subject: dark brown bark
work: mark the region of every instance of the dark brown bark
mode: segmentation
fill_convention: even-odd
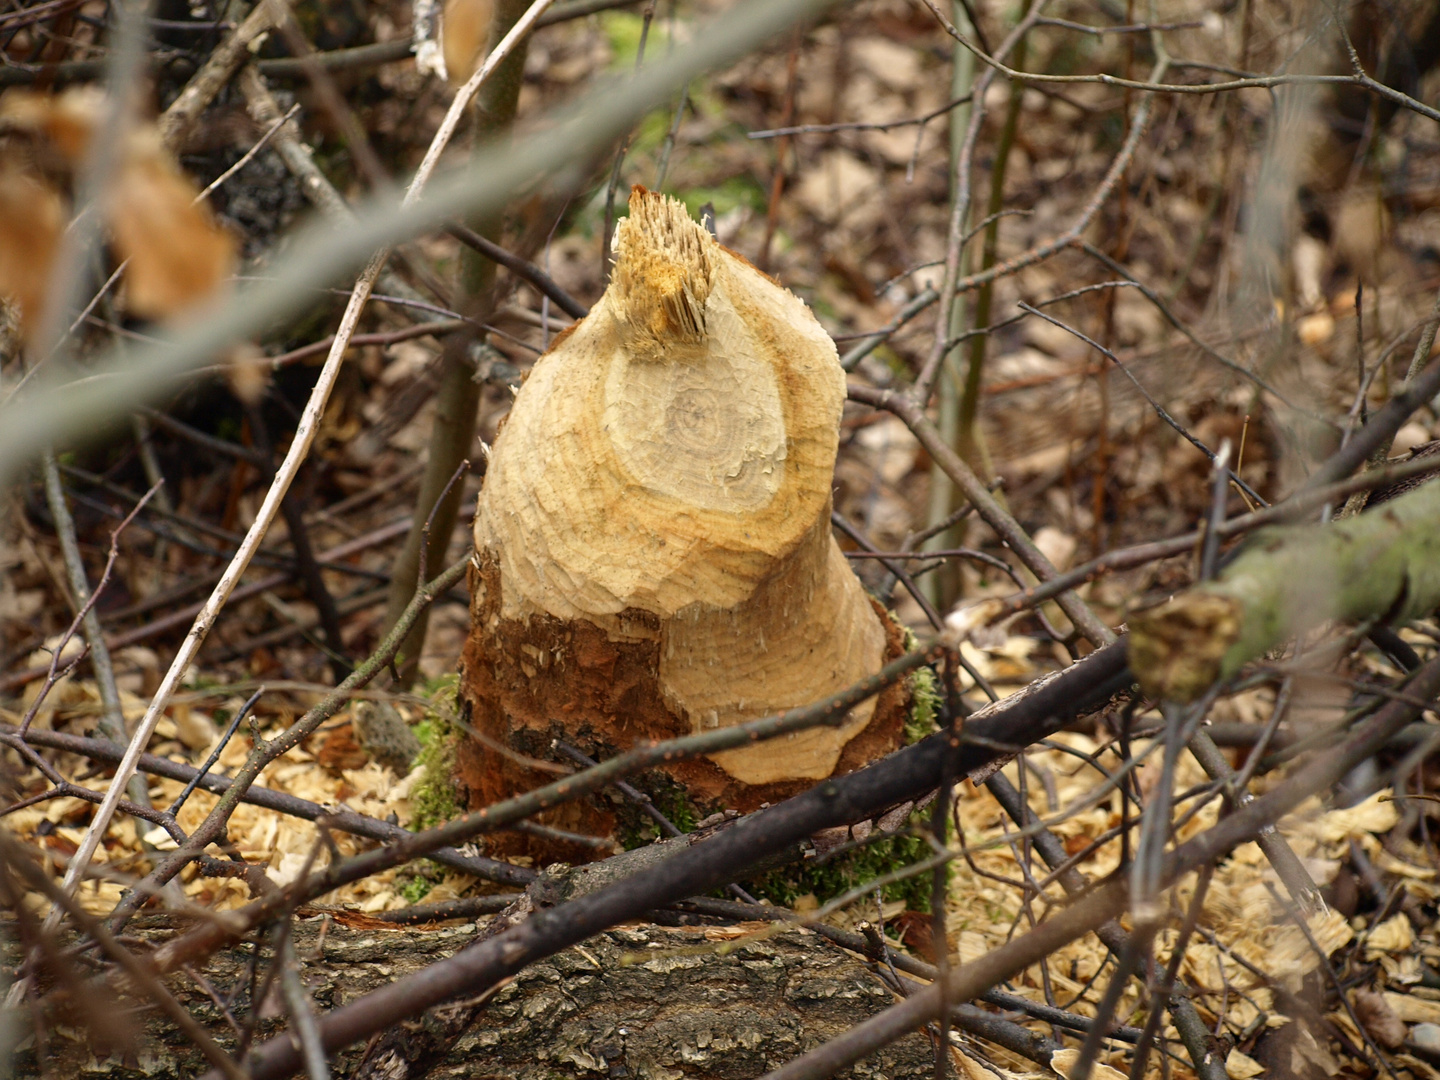
[[[460,694],[467,721],[486,741],[466,740],[459,744],[457,778],[464,786],[469,809],[478,809],[545,784],[554,778],[494,750],[496,743],[538,760],[552,759],[551,741],[559,738],[601,761],[631,748],[639,739],[668,740],[692,734],[689,722],[666,701],[658,678],[658,641],[612,642],[598,626],[543,617],[502,620],[499,574],[492,561],[484,560],[469,573],[472,628],[462,657]],[[664,765],[661,771],[684,791],[700,817],[720,808],[747,812],[808,790],[811,779],[752,786],[739,782],[708,758],[699,757]],[[847,774],[899,747],[910,698],[908,680],[881,691],[870,724],[844,747],[835,774]],[[536,817],[540,823],[589,835],[610,836],[617,824],[613,805],[602,796],[570,803]],[[486,842],[491,853],[584,861],[597,852],[512,833],[493,836]],[[904,654],[903,631],[876,606],[888,637],[885,662]],[[636,624],[653,626],[656,616],[634,611]]]

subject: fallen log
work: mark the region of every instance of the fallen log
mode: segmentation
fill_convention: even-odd
[[[648,925],[615,929],[527,968],[490,994],[433,1011],[422,1023],[396,1025],[380,1040],[331,1055],[332,1076],[419,1080],[502,1077],[508,1080],[590,1080],[597,1075],[684,1078],[758,1076],[890,1006],[894,997],[863,961],[805,930],[793,930],[723,952],[719,948],[762,926],[751,924],[738,927],[671,928]],[[319,1009],[336,1008],[453,954],[483,937],[483,923],[395,930],[353,913],[297,919],[292,928],[303,983]],[[85,1030],[60,1024],[19,1043],[12,1076],[188,1080],[206,1069],[201,1052],[141,998],[123,997],[112,1004],[128,1021],[134,1039],[129,1047],[97,1048]],[[244,944],[221,951],[202,970],[169,976],[165,985],[227,1052],[239,1043],[231,1019],[243,1024],[251,1009],[258,1011],[260,1038],[283,1032],[287,1021],[278,990],[255,1002],[270,950]],[[915,1034],[896,1043],[848,1075],[919,1080],[934,1071],[929,1039]],[[168,917],[145,916],[134,920],[128,930],[137,947],[155,947],[177,933]],[[10,967],[22,957],[14,932],[0,934],[0,963]]]

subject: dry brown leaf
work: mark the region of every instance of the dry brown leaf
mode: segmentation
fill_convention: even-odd
[[[1370,1037],[1378,1044],[1388,1050],[1397,1050],[1404,1044],[1407,1034],[1406,1026],[1389,1005],[1384,995],[1363,989],[1359,989],[1354,992],[1352,1000],[1356,1015]]]
[[[53,188],[13,166],[0,167],[0,294],[16,303],[20,311],[22,335],[33,333],[41,316],[52,263],[60,242],[67,214],[62,197]]]
[[[0,119],[14,127],[44,136],[60,153],[71,167],[79,165],[88,148],[91,134],[100,120],[103,109],[104,95],[97,87],[84,86],[71,89],[60,95],[52,95],[30,90],[11,90],[0,101]]]
[[[168,316],[210,295],[230,272],[235,258],[235,242],[215,222],[207,208],[195,203],[196,189],[159,147],[157,134],[149,133],[139,138],[108,195],[110,224],[119,256],[130,261],[127,273],[129,310],[138,315],[155,318]]]
[[[494,9],[494,0],[445,0],[441,27],[441,46],[447,77],[451,85],[457,87],[463,85],[475,71],[486,51],[490,40]]]

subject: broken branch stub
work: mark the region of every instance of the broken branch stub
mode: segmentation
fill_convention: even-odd
[[[1396,622],[1422,616],[1440,605],[1440,484],[1430,483],[1352,518],[1324,526],[1297,526],[1259,531],[1216,581],[1200,585],[1130,619],[1129,665],[1145,691],[1150,696],[1184,702],[1196,699],[1218,679],[1231,677],[1246,664],[1287,640],[1331,620],[1354,621],[1375,618]]]
[[[845,386],[834,345],[802,301],[707,235],[676,201],[637,187],[618,231],[613,279],[602,300],[537,362],[496,442],[476,516],[471,631],[462,664],[461,697],[481,738],[460,748],[460,776],[474,805],[534,786],[541,777],[486,741],[545,758],[552,738],[577,741],[603,757],[634,744],[736,723],[815,702],[873,673],[901,650],[898,631],[867,598],[830,533],[831,486]],[[901,687],[854,709],[835,724],[665,769],[698,805],[750,809],[886,753],[900,744],[906,693]],[[552,821],[594,832],[612,825],[602,807],[564,807]]]

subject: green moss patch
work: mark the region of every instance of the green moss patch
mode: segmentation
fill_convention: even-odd
[[[432,877],[425,871],[433,864],[427,864],[416,870],[398,886],[397,892],[411,905],[421,902],[432,890],[439,881],[439,877]]]
[[[943,698],[943,690],[934,671],[927,665],[916,669],[909,677],[910,709],[904,727],[904,743],[911,746],[939,730],[938,722]],[[907,653],[919,649],[919,642],[912,630],[904,626],[904,647]]]
[[[417,830],[429,828],[454,818],[462,812],[456,792],[454,779],[457,745],[463,733],[446,718],[454,708],[459,676],[452,674],[433,681],[419,695],[433,702],[445,701],[446,709],[427,709],[423,719],[413,728],[423,747],[415,762],[424,771],[413,787],[410,795],[411,817],[410,828]]]
[[[695,806],[683,788],[665,774],[656,772],[632,778],[630,782],[651,798],[653,804],[683,833],[693,831],[697,825],[710,811],[703,812]],[[611,795],[617,822],[615,835],[626,851],[650,844],[664,837],[661,827],[637,805],[614,791]]]
[[[876,840],[830,859],[816,859],[772,871],[751,885],[758,897],[785,906],[792,906],[799,897],[811,894],[822,904],[846,892],[928,858],[930,847],[919,835],[903,835]],[[886,901],[903,901],[909,910],[929,912],[933,885],[932,872],[926,871],[883,886],[881,892]]]

